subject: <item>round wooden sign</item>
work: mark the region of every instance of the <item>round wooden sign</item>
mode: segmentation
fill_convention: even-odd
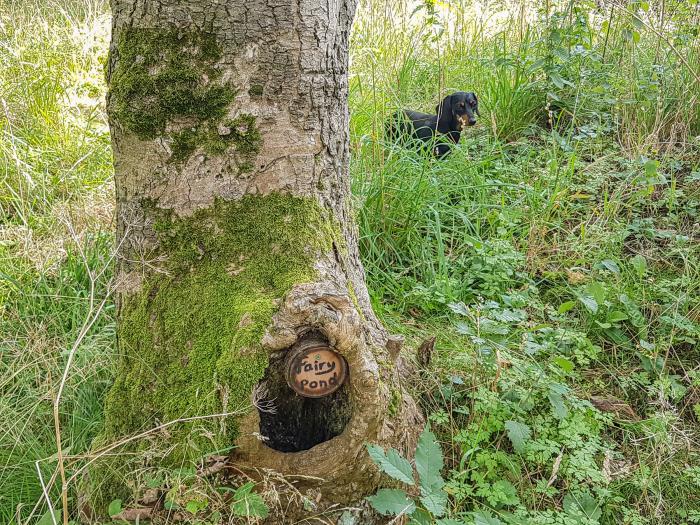
[[[336,391],[345,382],[347,375],[347,363],[343,357],[326,346],[319,346],[311,348],[307,348],[300,351],[290,359],[287,370],[287,381],[290,387],[302,396],[316,398],[326,396]]]

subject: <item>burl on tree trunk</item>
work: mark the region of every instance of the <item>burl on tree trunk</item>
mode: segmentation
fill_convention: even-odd
[[[113,29],[108,78],[108,108],[113,140],[118,218],[118,371],[106,403],[106,424],[97,446],[146,432],[144,438],[127,442],[126,453],[104,459],[88,474],[92,505],[100,514],[114,497],[138,499],[145,468],[185,464],[214,451],[231,450],[231,462],[239,469],[267,469],[296,478],[300,491],[312,487],[325,503],[355,503],[376,489],[380,476],[366,452],[365,443],[379,443],[412,454],[423,417],[399,380],[396,340],[390,339],[371,309],[358,252],[357,234],[352,216],[348,174],[348,38],[356,0],[245,0],[112,0]],[[347,362],[347,381],[329,396],[314,398],[298,395],[285,381],[290,353],[314,346],[330,348]],[[285,522],[272,512],[271,522]]]

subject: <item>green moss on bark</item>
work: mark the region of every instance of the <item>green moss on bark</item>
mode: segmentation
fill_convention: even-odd
[[[171,146],[173,160],[180,161],[187,158],[199,147],[206,152],[212,154],[222,154],[232,145],[235,151],[237,164],[240,170],[245,171],[246,166],[252,167],[252,162],[262,148],[262,137],[256,125],[256,117],[248,114],[242,114],[234,119],[226,121],[219,126],[211,123],[203,124],[193,128],[188,128],[172,135],[173,139]]]
[[[169,123],[176,131],[170,131],[172,160],[177,163],[187,160],[198,148],[211,155],[222,155],[231,145],[236,150],[235,160],[240,172],[252,171],[254,160],[261,148],[262,140],[254,115],[244,114],[230,120],[225,120],[226,113],[236,94],[231,86],[222,82],[222,75],[217,65],[222,56],[215,35],[204,32],[184,32],[173,29],[126,28],[120,31],[116,47],[115,66],[111,73],[108,106],[113,121],[122,128],[137,135],[143,141],[165,135]]]
[[[178,118],[194,118],[199,121],[222,118],[235,95],[233,88],[220,83],[221,73],[215,65],[222,56],[214,34],[202,32],[182,32],[176,29],[125,28],[121,30],[117,41],[115,66],[111,73],[108,101],[112,117],[122,127],[136,134],[143,140],[152,139],[162,134],[168,121]]]
[[[236,151],[242,155],[247,156],[253,156],[258,154],[261,148],[262,139],[256,125],[256,119],[253,115],[243,114],[226,123],[226,127],[230,129],[230,140],[232,140]]]
[[[264,86],[260,84],[252,84],[248,92],[251,97],[260,97],[263,95],[264,91]]]
[[[161,252],[168,257],[165,267],[149,276],[140,292],[123,298],[120,314],[119,345],[124,358],[116,382],[109,395],[106,410],[108,435],[118,436],[137,431],[157,420],[162,421],[241,408],[249,404],[251,388],[263,374],[268,359],[260,346],[260,340],[275,310],[275,300],[283,297],[294,284],[311,281],[314,277],[313,264],[319,252],[332,249],[328,222],[315,200],[273,195],[264,197],[248,196],[237,202],[218,201],[212,208],[199,211],[189,218],[174,219],[164,212],[156,222]],[[236,436],[234,427],[228,429],[225,439],[228,443]]]
[[[100,441],[110,442],[172,420],[244,410],[250,407],[252,390],[263,375],[269,359],[261,344],[261,338],[281,300],[294,284],[314,281],[314,264],[320,252],[330,252],[337,227],[315,200],[273,194],[269,196],[247,196],[236,202],[219,202],[186,218],[176,218],[159,208],[152,208],[160,244],[159,253],[168,258],[162,268],[147,275],[140,291],[122,298],[118,334],[120,358],[116,380],[108,395],[105,408],[106,422]],[[237,436],[237,416],[180,423],[157,435],[157,450],[168,450],[155,459],[160,464],[178,464],[200,456],[205,452],[231,447]],[[108,487],[112,494],[103,494],[104,500],[126,491],[125,485],[106,473],[126,470],[111,466],[95,481],[95,469],[91,474],[91,485]],[[155,445],[150,440],[146,447],[152,451]]]

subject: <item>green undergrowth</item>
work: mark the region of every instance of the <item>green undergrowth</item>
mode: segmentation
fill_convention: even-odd
[[[111,151],[104,107],[104,64],[107,56],[109,20],[106,1],[62,3],[59,10],[35,3],[0,0],[0,207],[0,429],[0,523],[16,525],[35,523],[44,513],[41,479],[50,480],[56,468],[56,446],[52,406],[69,354],[87,320],[109,290],[113,237],[111,218],[113,208]],[[110,300],[78,345],[59,406],[63,448],[69,454],[86,452],[102,426],[104,394],[113,380],[114,306]],[[46,489],[55,502],[61,497],[55,484]]]
[[[190,461],[210,452],[231,447],[237,436],[237,419],[250,409],[252,388],[261,379],[267,365],[267,353],[261,348],[261,338],[280,301],[293,285],[312,281],[315,275],[314,264],[319,252],[330,251],[333,237],[329,220],[315,200],[274,195],[248,196],[236,202],[221,201],[186,218],[176,218],[161,210],[152,209],[161,252],[168,255],[163,266],[147,274],[138,292],[124,296],[121,305],[121,327],[117,334],[121,356],[114,384],[105,403],[105,429],[101,442],[108,442],[149,429],[156,425],[196,416],[204,419],[176,424],[136,445],[137,449],[159,447],[169,452],[158,460],[160,466]],[[91,475],[91,482],[97,475],[97,468]],[[232,413],[231,417],[216,416]]]
[[[470,525],[691,524],[700,522],[698,467],[700,463],[700,325],[698,291],[700,284],[700,154],[698,106],[681,93],[696,92],[697,34],[684,4],[676,4],[674,33],[687,67],[676,53],[660,54],[666,43],[640,21],[658,27],[660,14],[643,1],[599,10],[590,2],[537,2],[526,8],[539,22],[525,25],[505,9],[498,24],[482,20],[465,4],[424,3],[424,23],[413,25],[415,13],[386,18],[378,1],[365,4],[355,26],[350,86],[353,192],[356,198],[361,250],[374,307],[391,330],[408,334],[417,345],[428,336],[438,336],[431,368],[414,387],[446,455],[444,473],[448,503],[434,506],[433,522]],[[465,131],[449,157],[439,160],[391,144],[384,135],[385,121],[398,107],[430,112],[442,96],[457,89],[477,93],[482,114],[477,126]],[[689,133],[681,140],[671,130],[674,126]]]
[[[525,524],[695,524],[700,516],[697,473],[700,457],[698,353],[700,332],[698,319],[700,272],[697,226],[700,197],[700,157],[694,148],[671,157],[627,159],[610,137],[582,138],[556,136],[544,130],[513,143],[501,143],[482,130],[473,130],[446,160],[425,159],[416,153],[385,146],[383,164],[373,162],[371,141],[356,150],[353,168],[363,255],[374,306],[391,329],[413,336],[416,345],[430,334],[438,337],[431,370],[414,386],[446,454],[447,514],[461,523]]]

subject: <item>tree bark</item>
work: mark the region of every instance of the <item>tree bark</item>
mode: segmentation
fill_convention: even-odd
[[[118,347],[120,356],[116,379],[106,401],[106,425],[99,442],[107,443],[154,428],[145,441],[129,442],[129,463],[111,457],[105,467],[92,469],[89,476],[96,507],[119,496],[138,499],[140,469],[193,461],[210,451],[234,447],[230,462],[245,473],[271,471],[294,478],[296,490],[313,491],[321,507],[356,502],[375,490],[381,478],[365,451],[366,442],[392,446],[411,456],[423,417],[400,383],[397,346],[372,311],[359,256],[348,178],[348,40],[356,0],[245,0],[112,0],[113,30],[108,73],[108,105],[114,153],[118,222]],[[294,393],[284,382],[282,368],[288,353],[309,338],[319,338],[348,361],[349,379],[336,394],[311,401]],[[296,510],[271,512],[269,523],[285,523]]]

